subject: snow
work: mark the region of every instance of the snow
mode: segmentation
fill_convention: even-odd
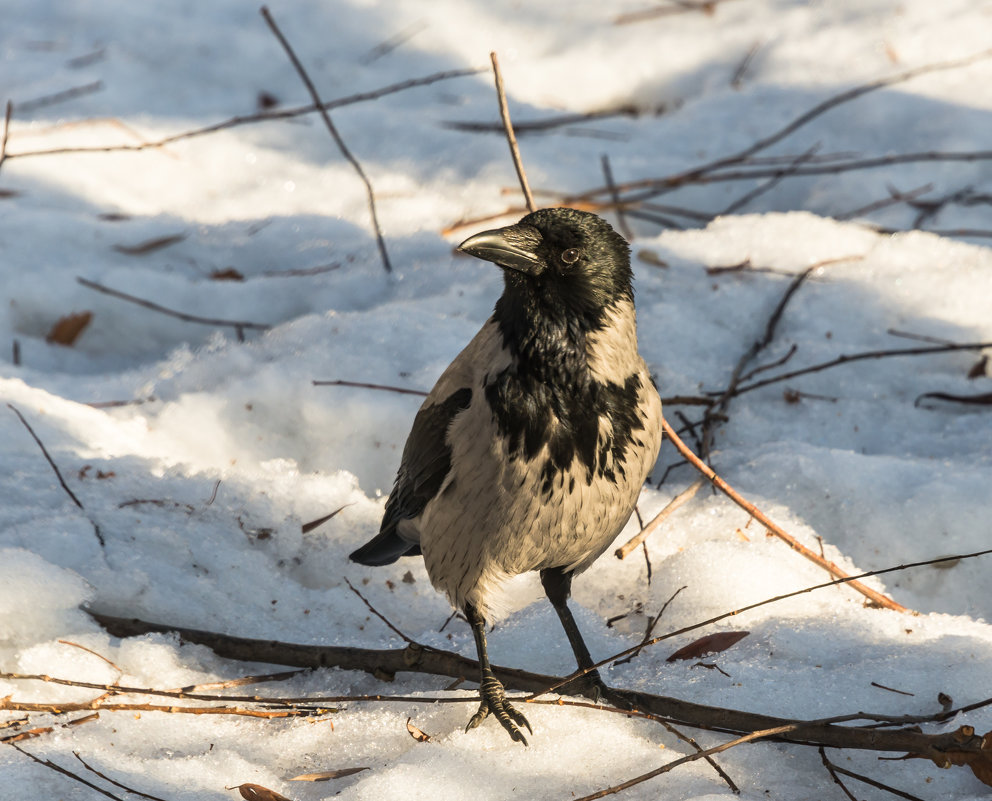
[[[27,151],[150,141],[253,112],[263,90],[287,109],[310,99],[254,5],[236,2],[139,4],[108,0],[85,4],[21,4],[0,31],[0,99],[15,102],[0,196],[0,399],[25,415],[86,511],[73,504],[18,417],[0,408],[0,671],[167,690],[279,669],[233,662],[170,635],[111,638],[81,608],[251,637],[379,649],[403,644],[347,587],[347,578],[397,627],[424,644],[474,654],[470,632],[435,593],[418,559],[375,570],[348,563],[345,555],[375,532],[419,398],[361,388],[314,386],[313,380],[348,380],[426,390],[489,314],[501,288],[498,270],[452,254],[460,239],[495,222],[441,233],[456,220],[497,213],[520,200],[503,136],[459,131],[445,123],[497,120],[491,74],[485,71],[333,110],[334,122],[372,180],[394,273],[382,270],[362,185],[315,116],[245,125],[141,151],[16,157]],[[669,175],[742,150],[838,92],[916,67],[965,59],[989,46],[990,8],[969,1],[739,2],[617,26],[614,16],[645,8],[636,2],[330,2],[278,3],[271,11],[328,100],[444,70],[484,67],[497,49],[516,122],[632,104],[645,113],[596,120],[519,138],[532,186],[567,193],[602,185],[601,154],[608,154],[617,182]],[[891,330],[958,342],[992,341],[992,251],[987,247],[988,203],[946,203],[911,231],[919,210],[900,203],[846,219],[868,203],[930,185],[919,199],[992,192],[990,161],[924,162],[785,180],[741,209],[693,230],[665,230],[632,218],[641,347],[665,397],[722,389],[739,357],[760,335],[793,275],[819,264],[788,305],[762,365],[798,349],[783,370],[859,352],[922,345]],[[448,690],[449,679],[401,673],[391,685],[363,673],[323,669],[243,691],[270,695],[404,695],[464,702],[352,702],[319,721],[102,711],[99,720],[19,742],[19,747],[123,795],[77,763],[74,752],[111,779],[169,800],[237,798],[233,786],[254,782],[295,799],[503,798],[568,799],[610,786],[690,752],[657,723],[568,706],[527,706],[534,734],[525,750],[491,721],[466,734],[474,685]],[[967,377],[979,353],[959,352],[856,362],[745,393],[731,403],[711,460],[721,475],[800,541],[852,573],[984,549],[989,543],[992,423],[987,407],[913,403],[924,392],[989,393],[990,376]],[[604,674],[609,683],[703,703],[806,719],[849,713],[935,713],[941,691],[960,706],[987,697],[992,648],[992,573],[983,557],[905,570],[866,581],[919,614],[870,610],[851,589],[831,588],[763,607],[650,649]],[[656,634],[828,579],[722,497],[702,491],[647,541],[652,576],[640,551],[620,562],[609,553],[574,583],[573,609],[595,657],[604,658],[638,643],[647,621],[680,586]],[[884,87],[823,114],[761,155],[974,151],[986,147],[992,109],[992,58],[986,57]],[[842,798],[812,748],[754,743],[717,757],[747,799]],[[565,639],[533,576],[513,582],[516,610],[490,633],[495,663],[564,676],[574,665]],[[967,770],[833,751],[844,766],[924,797],[983,799],[989,791]],[[94,792],[6,747],[0,750],[3,795],[29,801],[94,798]],[[620,793],[619,798],[725,799],[730,788],[701,760]],[[689,186],[658,201],[716,214],[758,184],[736,181]],[[737,628],[751,633],[706,669],[664,658],[699,634]],[[82,286],[78,277],[193,315],[269,325],[239,342],[234,329],[182,321]],[[55,704],[91,699],[96,690],[0,679],[0,697]],[[647,520],[696,477],[684,466],[644,492],[639,509]],[[56,320],[86,310],[94,317],[72,348],[45,342]],[[927,729],[992,729],[987,707]],[[289,781],[299,774],[363,766],[368,770],[322,784]],[[98,80],[102,88],[47,106],[29,102]],[[141,255],[119,251],[168,235],[181,239]],[[758,46],[737,90],[729,82],[751,47]],[[339,509],[338,515],[306,535],[300,525]],[[433,740],[418,744],[405,729],[408,717]],[[400,34],[406,41],[373,59],[375,46]],[[654,478],[679,458],[665,445]],[[211,273],[232,268],[245,280],[211,280]],[[28,728],[65,720],[34,713]],[[707,747],[725,736],[692,732]],[[751,269],[708,273],[747,261]]]

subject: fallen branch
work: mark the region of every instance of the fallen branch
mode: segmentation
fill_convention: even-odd
[[[705,483],[705,478],[699,478],[686,489],[674,498],[650,521],[633,537],[621,547],[616,549],[615,554],[618,559],[624,559],[634,550],[638,547],[673,513],[692,498]]]
[[[271,329],[271,325],[251,322],[202,317],[174,310],[144,299],[119,291],[82,277],[77,277],[77,282],[88,288],[135,304],[159,313],[189,322],[221,327],[231,327],[235,328],[239,342],[244,342],[244,329],[265,330]]]
[[[79,499],[67,485],[57,465],[36,433],[18,409],[9,402],[7,405],[19,419],[40,449],[44,457],[54,472],[62,488],[78,508],[86,515],[85,507]],[[105,547],[106,543],[98,524],[89,517],[95,535],[101,547]]]
[[[911,356],[950,352],[964,350],[979,350],[992,347],[992,341],[971,343],[956,343],[924,347],[882,350],[871,351],[841,356],[831,360],[767,378],[735,389],[734,397],[768,385],[811,373],[862,360],[906,356]]]
[[[322,109],[329,110],[357,103],[375,100],[390,94],[432,84],[440,81],[469,76],[483,72],[481,68],[443,71],[419,78],[410,79],[378,89],[324,102],[320,107],[314,104],[287,109],[233,117],[223,121],[199,128],[171,135],[155,140],[132,145],[84,146],[45,149],[6,154],[9,159],[70,154],[126,151],[140,151],[160,148],[176,142],[250,124],[290,119],[316,112]]]
[[[967,757],[981,762],[992,761],[992,737],[981,738],[965,728],[938,734],[925,734],[914,728],[887,729],[835,724],[861,720],[876,720],[876,716],[861,712],[825,720],[795,721],[761,714],[706,706],[674,698],[620,689],[609,689],[610,700],[666,718],[669,722],[748,736],[771,729],[779,729],[775,734],[761,733],[761,737],[806,745],[910,753],[944,765]],[[340,646],[310,646],[229,636],[219,633],[114,617],[88,609],[89,614],[113,636],[124,637],[156,633],[175,633],[184,641],[207,646],[223,658],[300,667],[332,667],[370,672],[380,676],[404,671],[460,678],[477,673],[477,661],[461,655],[413,643],[397,649],[369,649]],[[543,694],[549,686],[565,684],[571,679],[494,666],[494,673],[507,688]],[[948,720],[961,710],[947,710],[922,719],[926,721]],[[904,724],[919,723],[921,718],[906,718]],[[981,704],[992,704],[991,698]]]
[[[383,266],[387,273],[392,271],[391,265],[378,218],[374,193],[371,183],[359,162],[346,145],[333,123],[313,83],[292,47],[281,31],[272,17],[267,7],[262,6],[261,14],[283,48],[311,96],[330,134],[341,153],[352,166],[364,184],[367,192],[369,209],[376,239]]]
[[[765,526],[768,531],[788,544],[799,553],[837,578],[847,580],[851,587],[862,594],[877,605],[894,611],[903,612],[909,611],[905,607],[884,595],[864,585],[844,572],[832,562],[825,559],[799,542],[771,520],[755,506],[740,495],[685,445],[664,417],[662,423],[663,431],[681,454],[715,486],[739,506]]]

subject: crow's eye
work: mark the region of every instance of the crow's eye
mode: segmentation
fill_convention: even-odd
[[[560,257],[563,263],[571,265],[578,261],[580,257],[580,251],[575,248],[570,248],[564,251],[563,251]]]

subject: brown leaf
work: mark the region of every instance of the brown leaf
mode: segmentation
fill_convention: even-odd
[[[748,635],[750,631],[728,631],[716,633],[702,637],[679,649],[668,657],[666,661],[671,662],[678,660],[701,658],[705,654],[721,652],[729,648]]]
[[[92,313],[87,311],[67,315],[58,320],[52,328],[46,338],[46,342],[67,346],[71,346],[82,332],[88,325],[92,319]]]
[[[291,800],[276,792],[257,784],[245,783],[229,789],[237,789],[243,798],[247,801],[289,801]]]
[[[968,379],[974,379],[985,376],[986,374],[988,362],[988,354],[983,354],[979,360],[971,367],[967,375]]]
[[[245,280],[244,275],[232,267],[229,267],[221,270],[214,270],[210,275],[211,280],[215,280],[219,281],[224,280],[241,281]]]
[[[145,255],[181,241],[186,238],[186,234],[175,234],[151,239],[135,245],[114,245],[114,250],[127,255]]]
[[[364,766],[362,767],[357,767],[338,769],[312,773],[302,774],[289,780],[291,781],[305,781],[316,782],[349,776],[371,768]]]
[[[408,718],[407,723],[407,730],[416,741],[421,742],[431,742],[433,738],[411,723],[412,718]]]

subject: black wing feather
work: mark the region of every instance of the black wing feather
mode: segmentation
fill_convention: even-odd
[[[365,565],[376,566],[392,563],[402,556],[418,555],[421,551],[419,544],[402,538],[396,528],[402,520],[414,518],[421,514],[427,504],[438,492],[451,467],[451,449],[446,437],[450,425],[455,416],[469,406],[472,396],[471,388],[466,387],[456,391],[441,402],[423,406],[417,414],[404,448],[401,464],[394,487],[387,501],[380,531],[373,539],[350,555],[352,560]]]

